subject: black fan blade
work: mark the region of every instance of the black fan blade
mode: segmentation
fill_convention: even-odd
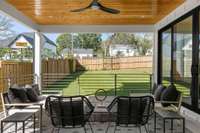
[[[71,12],[80,12],[90,8],[92,6],[90,5],[84,8],[79,9],[71,10]]]
[[[110,13],[115,14],[119,14],[121,12],[118,10],[114,9],[105,7],[99,3],[98,2],[100,9],[100,10]]]

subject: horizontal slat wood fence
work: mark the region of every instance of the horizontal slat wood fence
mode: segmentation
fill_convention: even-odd
[[[42,63],[42,73],[68,73],[70,72],[68,59],[57,59],[59,60],[55,59],[50,59],[46,60],[43,60]]]
[[[8,61],[0,61],[0,91],[3,92],[7,90],[9,83],[9,79],[10,81],[10,85],[16,84],[20,85],[31,84],[33,81],[33,67],[32,62],[26,62]]]
[[[33,67],[32,62],[27,62],[9,61],[0,61],[0,92],[6,92],[10,84],[11,85],[16,84],[21,86],[26,84],[30,84],[33,83],[34,78],[33,71]],[[1,103],[1,99],[0,102],[0,111],[2,110]]]
[[[151,68],[152,66],[152,56],[136,56],[132,57],[123,57],[117,58],[119,57],[113,58],[89,58],[77,59],[77,63],[76,68],[78,70],[113,70],[126,69],[143,68]]]
[[[67,75],[76,71],[76,61],[71,59],[50,59],[46,60],[43,60],[42,65],[42,82],[43,90],[47,86],[52,84],[58,80],[62,79],[63,78]]]

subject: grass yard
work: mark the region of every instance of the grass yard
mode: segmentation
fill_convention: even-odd
[[[127,95],[132,92],[149,92],[150,86],[150,78],[151,70],[150,68],[148,69],[135,69],[123,70],[119,70],[91,71],[87,71],[81,72],[66,76],[66,77],[61,80],[56,82],[52,85],[48,86],[49,87],[45,90],[51,92],[59,91],[62,91],[62,94],[67,96],[74,95],[80,95],[78,94],[85,95],[94,95],[94,94],[98,89],[102,89],[106,90],[107,94],[110,95],[115,95],[115,87],[116,89],[116,94],[119,95]]]
[[[151,69],[131,69],[127,70],[119,70],[91,71],[87,71],[76,73],[70,75],[66,75],[63,79],[56,82],[48,87],[46,91],[53,92],[58,91],[62,93],[62,94],[66,96],[79,95],[94,95],[97,90],[99,89],[103,89],[106,91],[107,95],[119,95],[124,95],[126,96],[130,94],[128,93],[145,93],[150,92],[150,86],[151,84],[150,79]],[[182,92],[184,96],[188,96],[189,94],[189,89],[183,84],[176,84],[177,88]],[[169,83],[168,81],[164,81],[165,86],[166,85],[170,84]]]
[[[67,87],[63,89],[63,95],[75,95],[79,94],[84,95],[94,95],[97,90],[99,89],[103,89],[106,91],[107,95],[115,95],[115,87],[116,89],[116,94],[119,95],[127,95],[131,92],[144,92],[149,91],[150,85],[150,69],[137,69],[133,70],[127,70],[99,71],[86,71],[82,73],[78,73],[78,74],[77,78],[70,83]]]

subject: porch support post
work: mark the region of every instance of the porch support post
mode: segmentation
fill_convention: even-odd
[[[42,61],[41,57],[42,41],[42,33],[41,33],[37,31],[35,33],[35,38],[34,53],[34,63],[33,61],[34,65],[34,71],[35,79],[35,83],[39,85],[39,89],[41,90],[42,89],[41,86],[41,68],[42,64],[41,66]]]
[[[158,76],[158,66],[159,68],[158,63],[158,31],[155,29],[153,33],[153,61],[152,66],[153,70],[152,68],[153,74],[152,72],[153,77],[153,81],[152,86],[154,82],[155,83],[157,84]]]

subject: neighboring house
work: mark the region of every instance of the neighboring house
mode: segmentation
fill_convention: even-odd
[[[134,56],[138,55],[137,49],[132,46],[128,44],[112,44],[114,45],[110,45],[109,50],[109,55],[113,57],[120,56],[124,56],[125,57],[130,56]]]
[[[3,48],[11,48],[12,50],[13,51],[20,54],[21,50],[24,49],[31,49],[29,50],[34,51],[32,50],[34,47],[34,33],[23,33],[19,34],[13,37],[8,38],[4,40],[1,40],[0,43],[1,44],[0,47]],[[42,35],[42,44],[43,42],[42,49],[43,50],[42,52],[42,56],[47,53],[43,52],[45,51],[46,51],[50,52],[49,51],[52,53],[48,55],[52,55],[52,57],[56,55],[57,49],[57,48],[56,44],[44,35]],[[10,57],[8,53],[4,58],[7,59],[11,58]]]
[[[82,58],[80,59],[84,58],[93,57],[94,54],[93,49],[83,49],[79,48],[81,49],[77,49],[69,50],[68,48],[64,48],[66,49],[63,49],[61,53],[62,57],[67,57],[68,55],[73,53],[73,56],[77,58]]]
[[[191,78],[191,71],[187,71],[190,70],[192,63],[192,38],[190,34],[183,34],[185,35],[180,35],[177,37],[176,44],[176,50],[174,50],[174,58],[173,63],[176,67],[175,71],[177,80],[181,80],[180,79],[178,79],[182,77],[185,82],[190,82]]]

